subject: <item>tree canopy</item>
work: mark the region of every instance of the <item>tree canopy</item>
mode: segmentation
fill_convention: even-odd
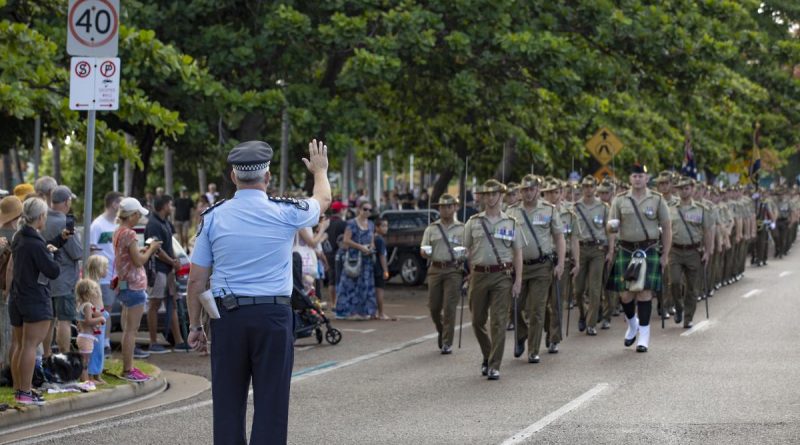
[[[175,149],[177,174],[188,184],[199,165],[222,177],[225,150],[238,141],[259,138],[279,146],[281,109],[287,107],[291,122],[291,184],[302,186],[305,180],[299,159],[310,137],[324,138],[331,149],[335,168],[350,147],[366,160],[391,150],[399,163],[410,153],[446,183],[462,169],[466,155],[479,178],[504,173],[507,180],[531,171],[564,175],[575,165],[587,171],[595,165],[582,145],[599,127],[610,127],[626,144],[615,163],[646,162],[654,169],[679,167],[683,156],[684,127],[690,123],[698,167],[718,175],[734,160],[748,158],[755,122],[762,122],[761,147],[772,168],[780,168],[800,145],[800,80],[794,71],[800,63],[800,3],[782,0],[685,0],[643,1],[574,0],[561,2],[503,0],[301,1],[196,0],[181,2],[122,1],[121,24],[122,94],[119,112],[100,113],[98,170],[126,157],[139,166],[133,191],[142,194],[158,147]],[[79,142],[86,123],[67,107],[69,58],[65,53],[66,0],[0,0],[0,124],[0,149],[32,146],[32,117],[42,116],[51,137],[71,135]]]

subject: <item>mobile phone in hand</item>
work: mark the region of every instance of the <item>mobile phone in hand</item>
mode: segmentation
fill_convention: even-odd
[[[74,234],[75,232],[75,218],[73,214],[67,214],[66,217],[66,229],[70,234]]]

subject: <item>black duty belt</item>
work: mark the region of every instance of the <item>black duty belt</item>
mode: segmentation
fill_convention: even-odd
[[[684,250],[694,250],[699,249],[701,245],[699,243],[691,244],[685,244],[687,245],[681,244],[674,244],[673,242],[672,247],[673,249]]]
[[[442,262],[436,261],[432,261],[431,264],[434,267],[445,269],[454,268],[458,268],[461,264],[458,262],[451,262],[453,261],[447,262],[448,261]]]
[[[474,265],[473,267],[474,271],[482,273],[493,273],[500,272],[513,269],[512,263],[504,263],[501,265]]]
[[[584,247],[589,246],[605,247],[607,245],[607,241],[598,239],[594,241],[590,240],[586,241],[579,241],[579,245]]]
[[[647,250],[657,245],[657,241],[650,240],[650,241],[633,242],[629,242],[620,240],[619,242],[619,246],[624,249],[629,251],[642,250]]]
[[[242,306],[266,304],[291,305],[291,298],[288,296],[237,296],[236,299],[238,306]],[[218,307],[222,305],[222,298],[215,298]]]
[[[536,259],[527,259],[523,260],[523,265],[532,265],[541,264],[552,260],[552,258],[553,254],[551,253],[542,256]]]

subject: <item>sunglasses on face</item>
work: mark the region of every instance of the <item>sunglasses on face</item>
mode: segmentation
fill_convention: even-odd
[[[371,212],[372,210],[372,208],[368,208],[364,207],[366,208],[362,208],[362,211]]]

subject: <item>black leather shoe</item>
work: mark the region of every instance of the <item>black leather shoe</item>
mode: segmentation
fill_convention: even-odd
[[[481,366],[481,373],[483,376],[487,376],[488,374],[488,361],[484,361]]]
[[[488,374],[488,380],[499,380],[500,376],[499,370],[493,369],[489,369]]]
[[[441,349],[441,354],[446,355],[451,354],[452,352],[452,347],[449,345],[444,345]]]
[[[515,345],[514,353],[514,357],[517,358],[521,356],[524,352],[525,348],[525,341],[524,339],[522,340],[518,340]]]
[[[580,332],[583,332],[586,328],[586,322],[584,318],[580,318],[578,324],[578,328]]]
[[[540,356],[536,354],[533,354],[528,357],[528,362],[531,363],[539,363],[540,361]]]
[[[642,345],[638,345],[636,349],[636,352],[643,353],[648,351],[648,349],[647,347]]]
[[[443,340],[442,333],[440,332],[438,333],[437,342],[439,349],[442,349],[443,345]]]
[[[628,347],[632,345],[636,340],[636,336],[632,337],[634,338],[629,339],[625,339],[624,342],[625,347]]]
[[[586,333],[587,331],[587,335],[592,336],[596,336],[597,334],[596,328],[594,327],[588,327]]]
[[[689,329],[693,327],[693,322],[688,320],[684,322],[683,326],[685,329]]]
[[[674,320],[676,324],[680,324],[683,320],[683,311],[681,310],[676,310],[675,316]]]

